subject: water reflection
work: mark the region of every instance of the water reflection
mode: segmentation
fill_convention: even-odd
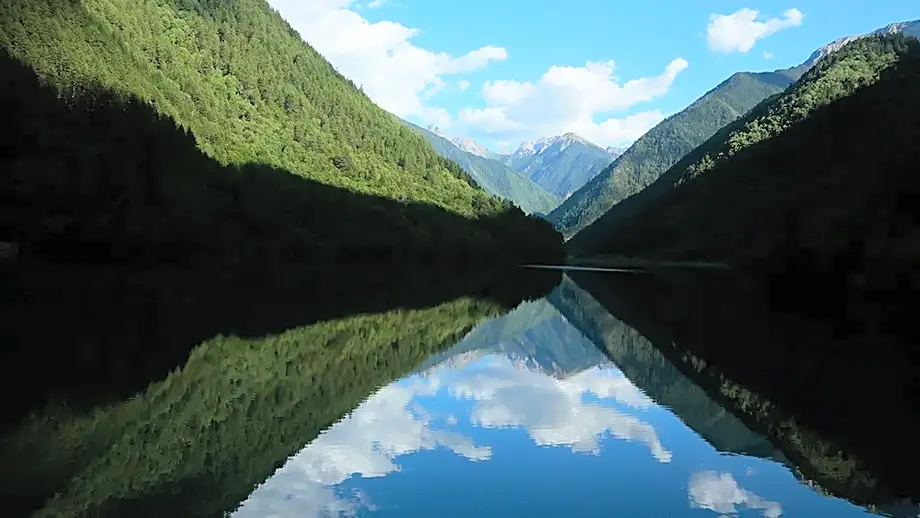
[[[722,515],[729,514],[737,514],[743,508],[761,511],[763,516],[767,518],[779,518],[782,514],[782,507],[778,502],[766,500],[756,494],[741,488],[731,473],[718,473],[714,471],[705,471],[692,474],[689,485],[689,494],[692,506],[710,510]]]
[[[656,516],[866,516],[869,512],[841,499],[823,495],[798,479],[783,455],[769,447],[769,442],[716,404],[651,348],[647,341],[618,348],[608,343],[594,344],[598,336],[618,336],[607,314],[581,292],[579,320],[572,318],[573,287],[563,284],[544,300],[523,304],[510,314],[480,324],[450,350],[436,355],[411,375],[377,391],[351,413],[295,455],[241,504],[235,517],[276,516],[605,516],[613,514]],[[760,451],[761,456],[725,455],[715,442]],[[644,385],[640,388],[610,359],[619,357]],[[678,405],[663,407],[649,395],[661,394]],[[690,428],[681,413],[687,414],[699,429]]]

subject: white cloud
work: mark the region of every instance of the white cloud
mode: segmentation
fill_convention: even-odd
[[[717,52],[725,53],[740,52],[745,53],[751,50],[758,40],[784,29],[801,25],[805,15],[799,10],[794,8],[786,10],[783,14],[783,18],[771,18],[764,21],[758,21],[759,11],[748,8],[743,8],[730,15],[716,14],[710,15],[710,22],[707,28],[707,41],[710,49]]]
[[[543,136],[575,132],[603,146],[630,143],[664,118],[660,111],[654,110],[637,113],[624,118],[609,118],[596,122],[599,117],[616,110],[622,110],[664,95],[669,89],[679,73],[689,65],[686,60],[677,58],[667,65],[661,75],[634,79],[622,83],[614,75],[615,62],[588,62],[584,67],[552,66],[537,82],[506,80],[489,81],[484,84],[482,94],[487,106],[480,108],[465,108],[459,112],[459,119],[467,126],[500,141],[521,141]]]
[[[741,488],[730,473],[717,473],[713,471],[695,472],[691,477],[688,489],[690,501],[693,507],[711,510],[722,515],[734,515],[738,513],[737,505],[760,510],[765,518],[779,518],[782,514],[782,507],[778,502],[766,500],[755,494]]]
[[[270,4],[300,33],[302,37],[335,66],[338,71],[362,87],[375,103],[401,117],[416,117],[427,122],[447,126],[452,118],[445,109],[426,106],[424,102],[445,87],[444,76],[468,73],[485,67],[491,62],[507,59],[506,49],[493,46],[485,46],[460,56],[430,51],[413,45],[411,41],[420,31],[391,21],[369,22],[352,9],[355,5],[355,0],[269,0]],[[370,2],[369,7],[379,7],[384,2],[377,0]]]
[[[468,90],[471,85],[470,81],[464,80],[460,80],[462,81],[458,81],[457,85],[461,91],[465,91]]]
[[[769,60],[771,60],[774,56],[771,52],[765,51],[764,50],[763,55],[764,59]]]
[[[370,8],[377,8],[381,7],[387,3],[387,0],[372,0],[366,5]]]

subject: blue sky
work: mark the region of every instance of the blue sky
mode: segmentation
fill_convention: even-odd
[[[920,7],[915,0],[881,0],[869,3],[822,0],[757,1],[753,2],[653,0],[570,0],[564,3],[509,0],[269,0],[302,36],[346,75],[362,86],[374,101],[395,114],[422,125],[437,124],[450,136],[467,135],[498,151],[512,149],[523,140],[574,131],[601,145],[627,145],[663,118],[678,111],[736,71],[770,71],[802,63],[815,48],[843,36],[868,32],[893,22],[920,18]]]

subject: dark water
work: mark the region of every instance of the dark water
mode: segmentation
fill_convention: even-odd
[[[20,272],[4,294],[5,396],[10,403],[0,445],[2,497],[16,516],[170,516],[309,517],[346,516],[413,517],[446,516],[748,516],[779,517],[920,516],[912,500],[915,481],[914,408],[901,394],[894,365],[886,385],[872,367],[837,352],[819,360],[844,380],[804,396],[793,381],[778,382],[768,357],[783,357],[789,381],[817,370],[802,352],[793,366],[771,340],[823,345],[821,328],[797,323],[793,332],[778,333],[781,321],[758,318],[758,306],[734,299],[750,292],[714,291],[712,278],[546,272],[424,274],[417,272],[281,272],[261,277],[207,268],[192,271],[120,272]],[[868,402],[890,414],[878,421]],[[747,361],[737,360],[734,349],[747,347]],[[10,381],[17,370],[29,381]]]

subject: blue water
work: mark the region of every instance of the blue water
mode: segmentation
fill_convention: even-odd
[[[316,517],[337,516],[410,517],[668,517],[672,516],[839,517],[872,516],[868,511],[841,498],[821,495],[794,475],[794,467],[780,460],[720,452],[672,410],[659,405],[623,374],[619,368],[566,319],[537,302],[479,328],[452,350],[421,370],[378,390],[347,416],[306,446],[252,493],[234,514],[239,517]],[[765,441],[729,416],[729,423],[751,437],[748,441]]]

